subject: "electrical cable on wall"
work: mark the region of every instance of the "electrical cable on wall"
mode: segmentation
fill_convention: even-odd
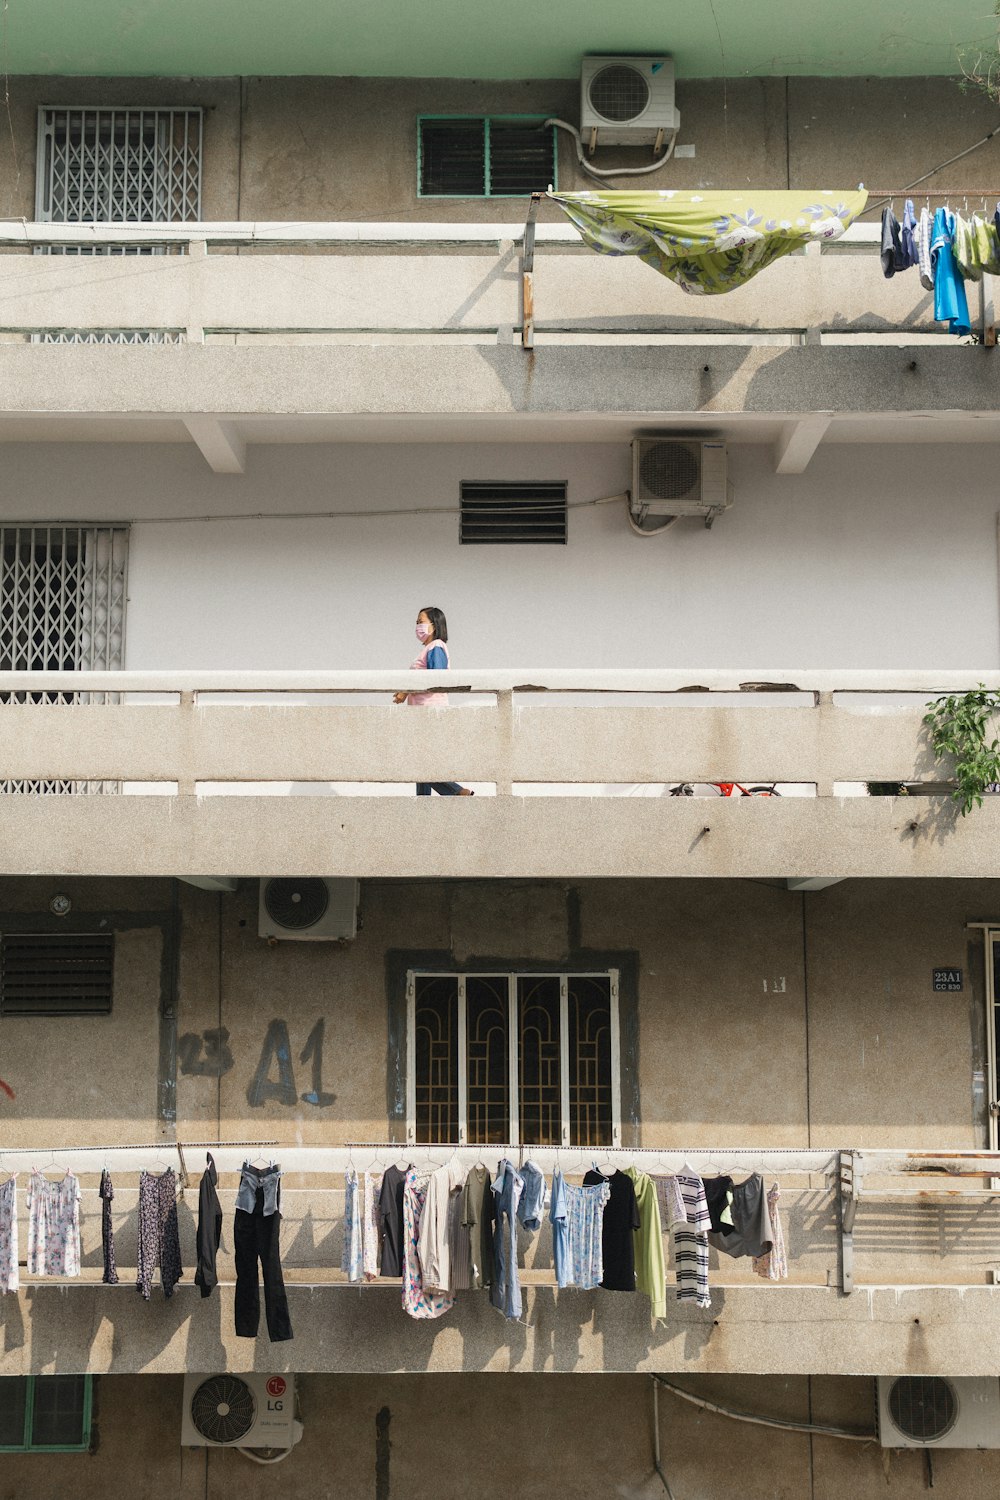
[[[214,513],[191,516],[175,516],[133,517],[126,521],[114,523],[139,526],[220,522],[279,520],[324,520],[382,518],[395,518],[430,515],[462,515],[460,506],[423,506],[423,507],[352,510],[281,512]],[[521,515],[550,511],[553,505],[550,501],[533,505],[527,501],[511,507],[491,507],[491,515],[514,514]],[[622,502],[629,503],[629,491],[624,491],[614,495],[582,501],[566,501],[566,510],[589,508]],[[45,522],[47,526],[77,525],[77,522],[55,519]]]

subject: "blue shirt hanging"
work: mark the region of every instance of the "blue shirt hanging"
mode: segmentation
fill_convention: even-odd
[[[946,209],[940,207],[935,214],[931,242],[931,257],[934,280],[934,317],[936,321],[947,322],[950,332],[960,336],[969,334],[971,329],[964,283],[955,266],[953,247],[955,224],[954,216]]]

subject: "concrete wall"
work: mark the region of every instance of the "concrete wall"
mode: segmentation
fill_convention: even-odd
[[[990,667],[999,661],[995,472],[988,446],[822,446],[803,476],[775,476],[770,447],[734,447],[730,458],[736,505],[709,531],[687,520],[658,540],[638,540],[626,525],[623,504],[571,510],[567,547],[460,547],[457,515],[282,521],[282,512],[457,506],[462,479],[566,479],[570,504],[620,494],[630,483],[628,445],[409,445],[254,446],[244,477],[213,476],[193,444],[144,446],[13,444],[5,446],[8,520],[132,520],[125,663],[128,668],[405,667],[416,653],[412,622],[420,606],[435,602],[448,612],[455,666],[654,666],[775,668],[792,656],[802,667]],[[179,514],[270,513],[275,519],[157,525],[142,519]]]
[[[37,1500],[62,1490],[88,1500],[139,1482],[148,1500],[222,1500],[236,1487],[250,1500],[280,1492],[291,1500],[448,1500],[496,1486],[499,1470],[524,1500],[545,1500],[555,1492],[566,1500],[591,1500],[612,1494],[632,1500],[653,1500],[665,1492],[653,1468],[651,1383],[644,1377],[521,1377],[515,1380],[468,1375],[447,1377],[302,1377],[298,1386],[304,1437],[275,1474],[232,1452],[180,1447],[181,1377],[103,1378],[97,1386],[96,1450],[92,1455],[4,1456],[0,1461],[0,1494],[7,1500]],[[847,1492],[861,1500],[899,1500],[923,1492],[928,1480],[924,1454],[747,1425],[693,1406],[665,1391],[659,1396],[662,1466],[675,1494],[687,1500],[714,1500],[738,1479],[739,1492],[750,1500],[839,1500]],[[875,1387],[868,1379],[823,1378],[693,1379],[683,1384],[703,1399],[777,1420],[834,1424],[858,1432],[871,1431]],[[956,1500],[1000,1482],[998,1454],[958,1450],[933,1453],[933,1488],[946,1500]]]
[[[416,199],[416,118],[423,113],[536,113],[578,120],[579,86],[566,80],[490,82],[427,79],[259,78],[202,80],[17,77],[9,81],[10,128],[0,145],[0,214],[33,218],[37,106],[43,104],[204,105],[206,112],[203,216],[207,219],[342,219],[517,220],[525,200]],[[680,78],[676,92],[682,121],[680,140],[697,148],[694,160],[675,160],[661,173],[633,182],[672,187],[851,187],[861,180],[877,189],[896,190],[987,133],[995,122],[992,103],[946,79],[737,79],[690,82]],[[954,165],[933,189],[982,187],[996,179],[1000,148],[996,141]],[[559,186],[570,190],[594,185],[578,168],[567,136],[559,146]],[[597,164],[646,164],[646,149],[602,153]]]

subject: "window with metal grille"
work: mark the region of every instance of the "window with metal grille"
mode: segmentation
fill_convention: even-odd
[[[620,1140],[618,971],[601,974],[423,974],[412,971],[407,982],[408,1054],[407,1134],[414,1143],[504,1144],[610,1146]]]
[[[114,955],[114,935],[106,933],[40,934],[4,934],[0,940],[0,1016],[91,1015],[110,1013],[112,1002]]]
[[[528,195],[556,184],[557,160],[555,130],[540,118],[485,118],[423,117],[418,122],[418,196],[502,197]]]
[[[88,1375],[0,1377],[0,1452],[85,1452],[90,1447],[92,1414],[92,1377]]]
[[[169,222],[199,219],[201,208],[202,110],[165,108],[40,107],[36,180],[36,220],[56,222]]]
[[[119,670],[123,665],[128,527],[0,525],[0,671]],[[30,793],[115,792],[117,782],[33,781],[0,778],[0,793]],[[0,693],[0,702],[87,703],[114,701],[115,695],[76,693]]]
[[[565,544],[567,540],[567,486],[565,482],[520,483],[516,482],[461,482],[460,543],[465,544]]]

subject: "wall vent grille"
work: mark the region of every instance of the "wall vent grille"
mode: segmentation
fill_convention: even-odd
[[[567,540],[567,487],[565,482],[501,483],[463,482],[461,486],[461,517],[460,540],[462,544],[565,544]]]
[[[556,151],[554,131],[540,120],[425,118],[419,122],[419,191],[421,196],[523,196],[545,189],[556,180]]]
[[[12,1016],[109,1014],[112,1006],[114,954],[114,935],[95,934],[5,934],[0,942],[0,1016]]]

